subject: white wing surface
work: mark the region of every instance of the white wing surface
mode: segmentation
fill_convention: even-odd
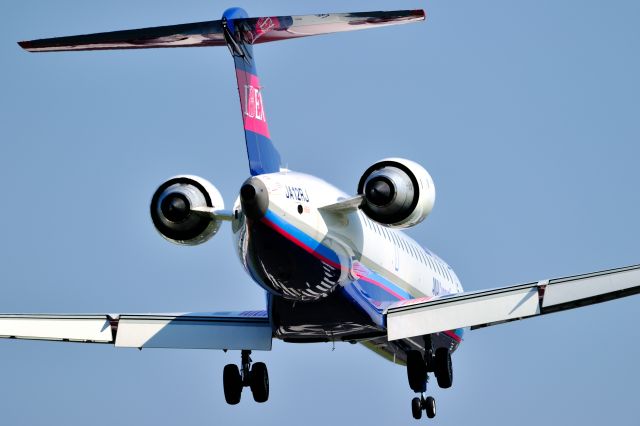
[[[474,329],[580,307],[624,297],[640,293],[640,264],[622,268],[569,277],[553,279],[483,291],[463,293],[432,299],[416,299],[397,303],[387,308],[387,319],[388,339],[393,340],[424,335],[467,327]]]
[[[95,315],[19,314],[0,314],[0,338],[7,338],[113,344],[118,347],[153,348],[246,350],[271,350],[272,332],[270,322],[265,311],[246,311],[242,312],[196,313]]]

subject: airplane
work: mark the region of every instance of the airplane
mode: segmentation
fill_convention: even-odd
[[[436,416],[435,398],[425,395],[428,381],[433,376],[441,389],[453,386],[452,354],[461,344],[464,331],[538,316],[636,294],[640,291],[640,265],[466,293],[454,271],[445,261],[401,232],[424,221],[434,206],[436,193],[432,177],[422,166],[408,159],[386,158],[365,169],[358,183],[356,195],[350,195],[320,179],[283,168],[280,154],[271,140],[252,45],[307,36],[424,21],[425,13],[421,10],[249,18],[243,9],[233,8],[223,12],[222,20],[21,42],[20,46],[32,52],[180,47],[227,46],[234,60],[244,127],[250,177],[243,182],[232,209],[225,209],[222,195],[208,180],[185,174],[165,181],[151,197],[150,216],[161,237],[180,245],[200,245],[214,236],[225,221],[231,223],[236,253],[249,276],[266,292],[266,308],[259,311],[98,315],[0,314],[0,337],[111,344],[117,347],[240,350],[240,365],[230,364],[223,369],[223,385],[226,403],[238,404],[244,387],[249,387],[255,402],[266,402],[269,397],[269,378],[266,364],[252,361],[252,351],[270,350],[274,338],[287,342],[304,343],[340,341],[359,343],[392,361],[406,366],[409,387],[418,395],[411,400],[413,418]]]

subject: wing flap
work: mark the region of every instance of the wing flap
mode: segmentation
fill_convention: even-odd
[[[475,325],[508,321],[540,314],[537,286],[533,285],[522,285],[493,291],[488,291],[443,298],[431,301],[413,303],[389,308],[387,314],[387,326],[389,340],[393,340],[441,332]]]
[[[246,311],[242,312],[157,314],[87,315],[21,314],[0,314],[0,338],[79,342],[84,343],[109,343],[119,347],[150,348],[256,350],[271,350],[272,332],[270,322],[265,311]]]
[[[153,348],[218,349],[240,350],[244,349],[263,350],[270,350],[272,342],[272,331],[268,318],[205,316],[198,314],[181,315],[121,315],[115,342],[116,347]]]
[[[640,265],[626,267],[570,277],[554,279],[484,291],[458,294],[430,300],[420,299],[397,303],[387,309],[387,327],[389,340],[393,340],[430,334],[460,328],[470,327],[474,329],[580,307],[628,296],[640,293]]]

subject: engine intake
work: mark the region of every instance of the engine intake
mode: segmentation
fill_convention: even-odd
[[[166,239],[174,243],[184,245],[196,245],[207,241],[219,231],[220,221],[211,216],[194,210],[198,208],[212,208],[218,210],[224,209],[222,197],[218,190],[208,181],[200,177],[188,175],[181,175],[169,179],[156,190],[151,200],[150,213],[156,230]]]
[[[364,195],[364,202],[362,208],[366,215],[373,220],[389,227],[404,228],[413,226],[423,221],[432,210],[435,199],[435,189],[432,178],[422,166],[410,160],[394,158],[379,161],[367,169],[361,178],[358,185],[358,194]]]

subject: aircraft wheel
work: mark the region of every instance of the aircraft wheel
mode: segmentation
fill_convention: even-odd
[[[223,383],[225,399],[228,404],[235,405],[240,402],[242,389],[243,388],[241,375],[240,375],[238,367],[234,364],[229,364],[224,367],[223,374]]]
[[[424,392],[426,385],[427,370],[425,361],[419,351],[412,350],[407,352],[407,374],[410,387],[414,392]]]
[[[430,418],[434,418],[436,414],[436,403],[434,398],[430,396],[428,396],[425,400],[423,405],[426,412],[427,417]]]
[[[269,381],[267,368],[265,364],[261,362],[258,362],[252,365],[250,376],[250,386],[255,402],[262,403],[267,401],[269,396]]]
[[[412,416],[413,414],[414,419],[420,419],[422,416],[422,406],[420,398],[416,397],[412,399],[411,404]]]
[[[452,386],[453,376],[451,356],[450,351],[446,348],[438,348],[435,353],[434,362],[435,366],[434,371],[439,387],[444,388],[449,388]]]

